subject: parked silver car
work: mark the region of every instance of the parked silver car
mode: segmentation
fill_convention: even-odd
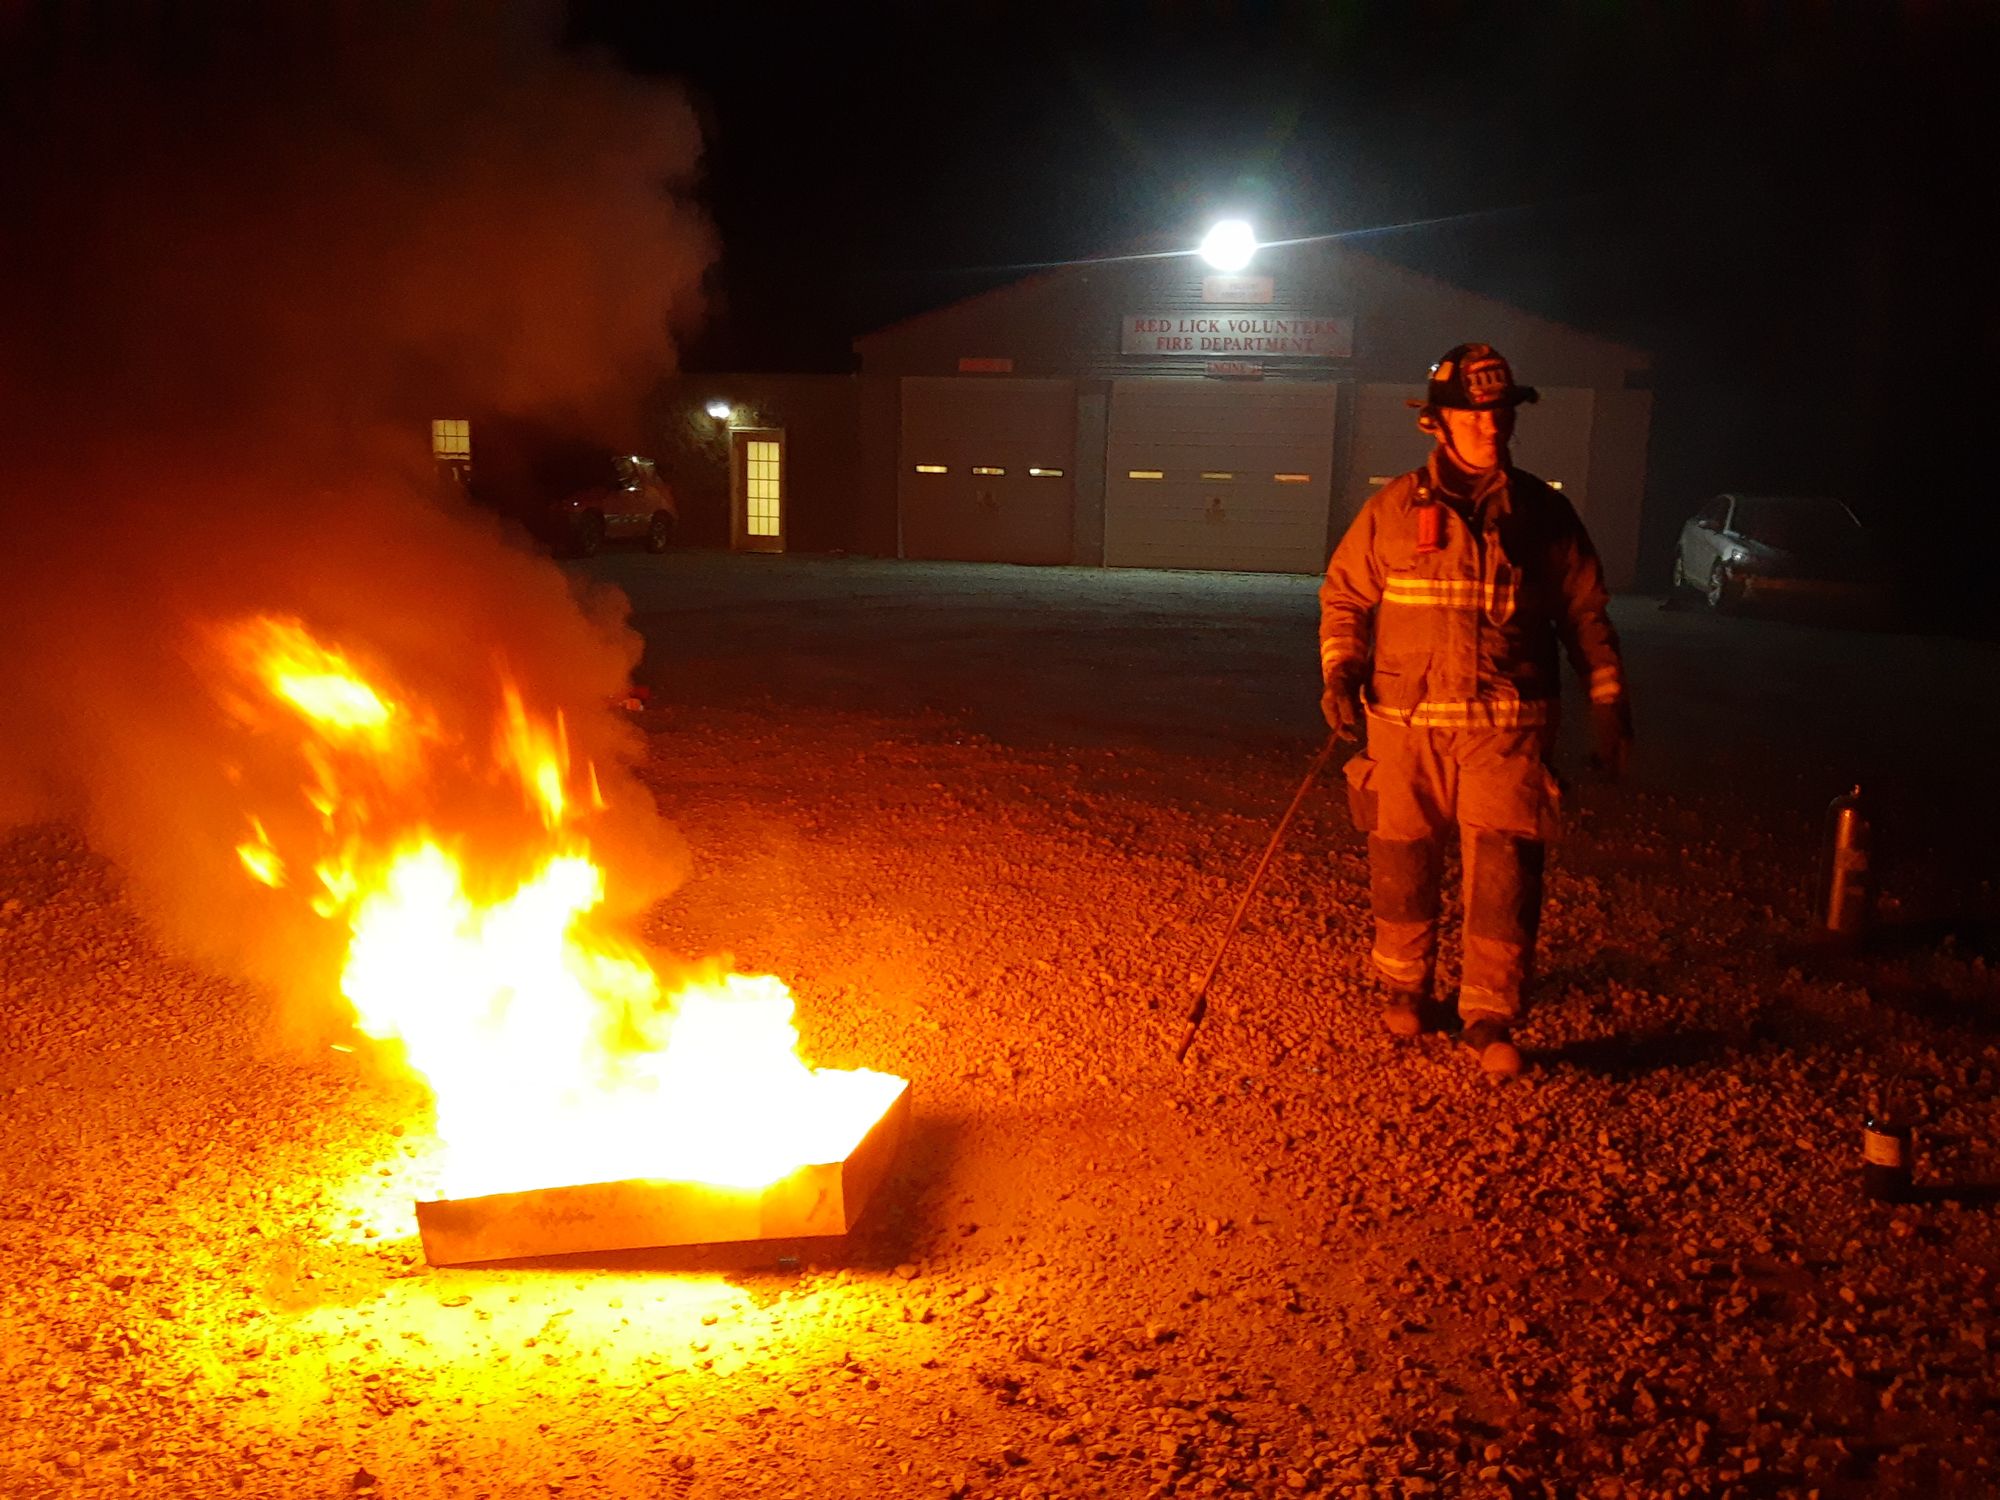
[[[1761,496],[1727,493],[1714,496],[1681,529],[1673,562],[1672,589],[1699,593],[1713,610],[1780,601],[1843,607],[1879,607],[1887,602],[1890,578],[1885,552],[1844,503],[1823,497]]]

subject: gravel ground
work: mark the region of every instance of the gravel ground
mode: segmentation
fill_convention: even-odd
[[[1186,1067],[1172,1064],[1189,989],[1316,741],[1311,580],[689,555],[601,557],[590,570],[627,588],[648,643],[647,779],[695,852],[693,878],[652,916],[649,937],[682,954],[723,950],[794,985],[811,1060],[894,1070],[914,1080],[915,1132],[868,1225],[847,1244],[618,1256],[593,1266],[427,1269],[408,1205],[424,1170],[425,1100],[347,1054],[280,1035],[265,997],[164,953],[121,896],[119,875],[57,825],[0,839],[0,1494],[339,1496],[1957,1495],[2000,1494],[2000,1377],[1995,1374],[2000,1038],[1992,877],[1995,648],[1618,605],[1637,685],[1642,748],[1626,787],[1576,780],[1551,883],[1527,1079],[1492,1083],[1444,1036],[1398,1046],[1376,1027],[1359,970],[1367,933],[1363,850],[1330,787],[1308,803],[1215,989],[1212,1017]],[[1877,790],[1891,844],[1886,929],[1871,952],[1829,956],[1806,942],[1804,894],[1825,801],[1859,775]],[[1859,1124],[1890,1079],[1920,1118],[1920,1203],[1889,1209],[1859,1194]]]

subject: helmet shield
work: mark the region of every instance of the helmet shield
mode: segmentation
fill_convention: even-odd
[[[1488,344],[1468,343],[1456,346],[1431,367],[1425,400],[1409,402],[1410,406],[1467,410],[1482,410],[1536,402],[1539,392],[1534,388],[1515,384],[1508,361]]]

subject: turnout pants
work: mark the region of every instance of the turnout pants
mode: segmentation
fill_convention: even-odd
[[[1445,836],[1455,823],[1461,842],[1465,916],[1459,1010],[1463,1018],[1518,1019],[1532,971],[1542,895],[1546,843],[1555,833],[1560,794],[1547,762],[1553,727],[1447,729],[1410,727],[1370,714],[1366,751],[1346,764],[1350,800],[1357,826],[1367,833],[1375,936],[1370,963],[1387,985],[1408,992],[1428,992],[1436,963]]]

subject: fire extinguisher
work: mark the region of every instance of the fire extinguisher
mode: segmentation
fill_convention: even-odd
[[[1916,1113],[1911,1096],[1902,1086],[1907,1066],[1899,1066],[1871,1100],[1862,1131],[1863,1189],[1870,1200],[1895,1204],[1913,1201],[1914,1132],[1911,1124]]]
[[[1885,1107],[1871,1112],[1863,1123],[1863,1187],[1865,1195],[1871,1200],[1895,1204],[1911,1202],[1913,1197],[1913,1131],[1907,1120]]]
[[[1871,915],[1874,891],[1874,875],[1871,866],[1872,826],[1865,807],[1860,786],[1856,785],[1830,802],[1823,856],[1823,885],[1820,894],[1820,926],[1829,937],[1855,939],[1866,929]]]

